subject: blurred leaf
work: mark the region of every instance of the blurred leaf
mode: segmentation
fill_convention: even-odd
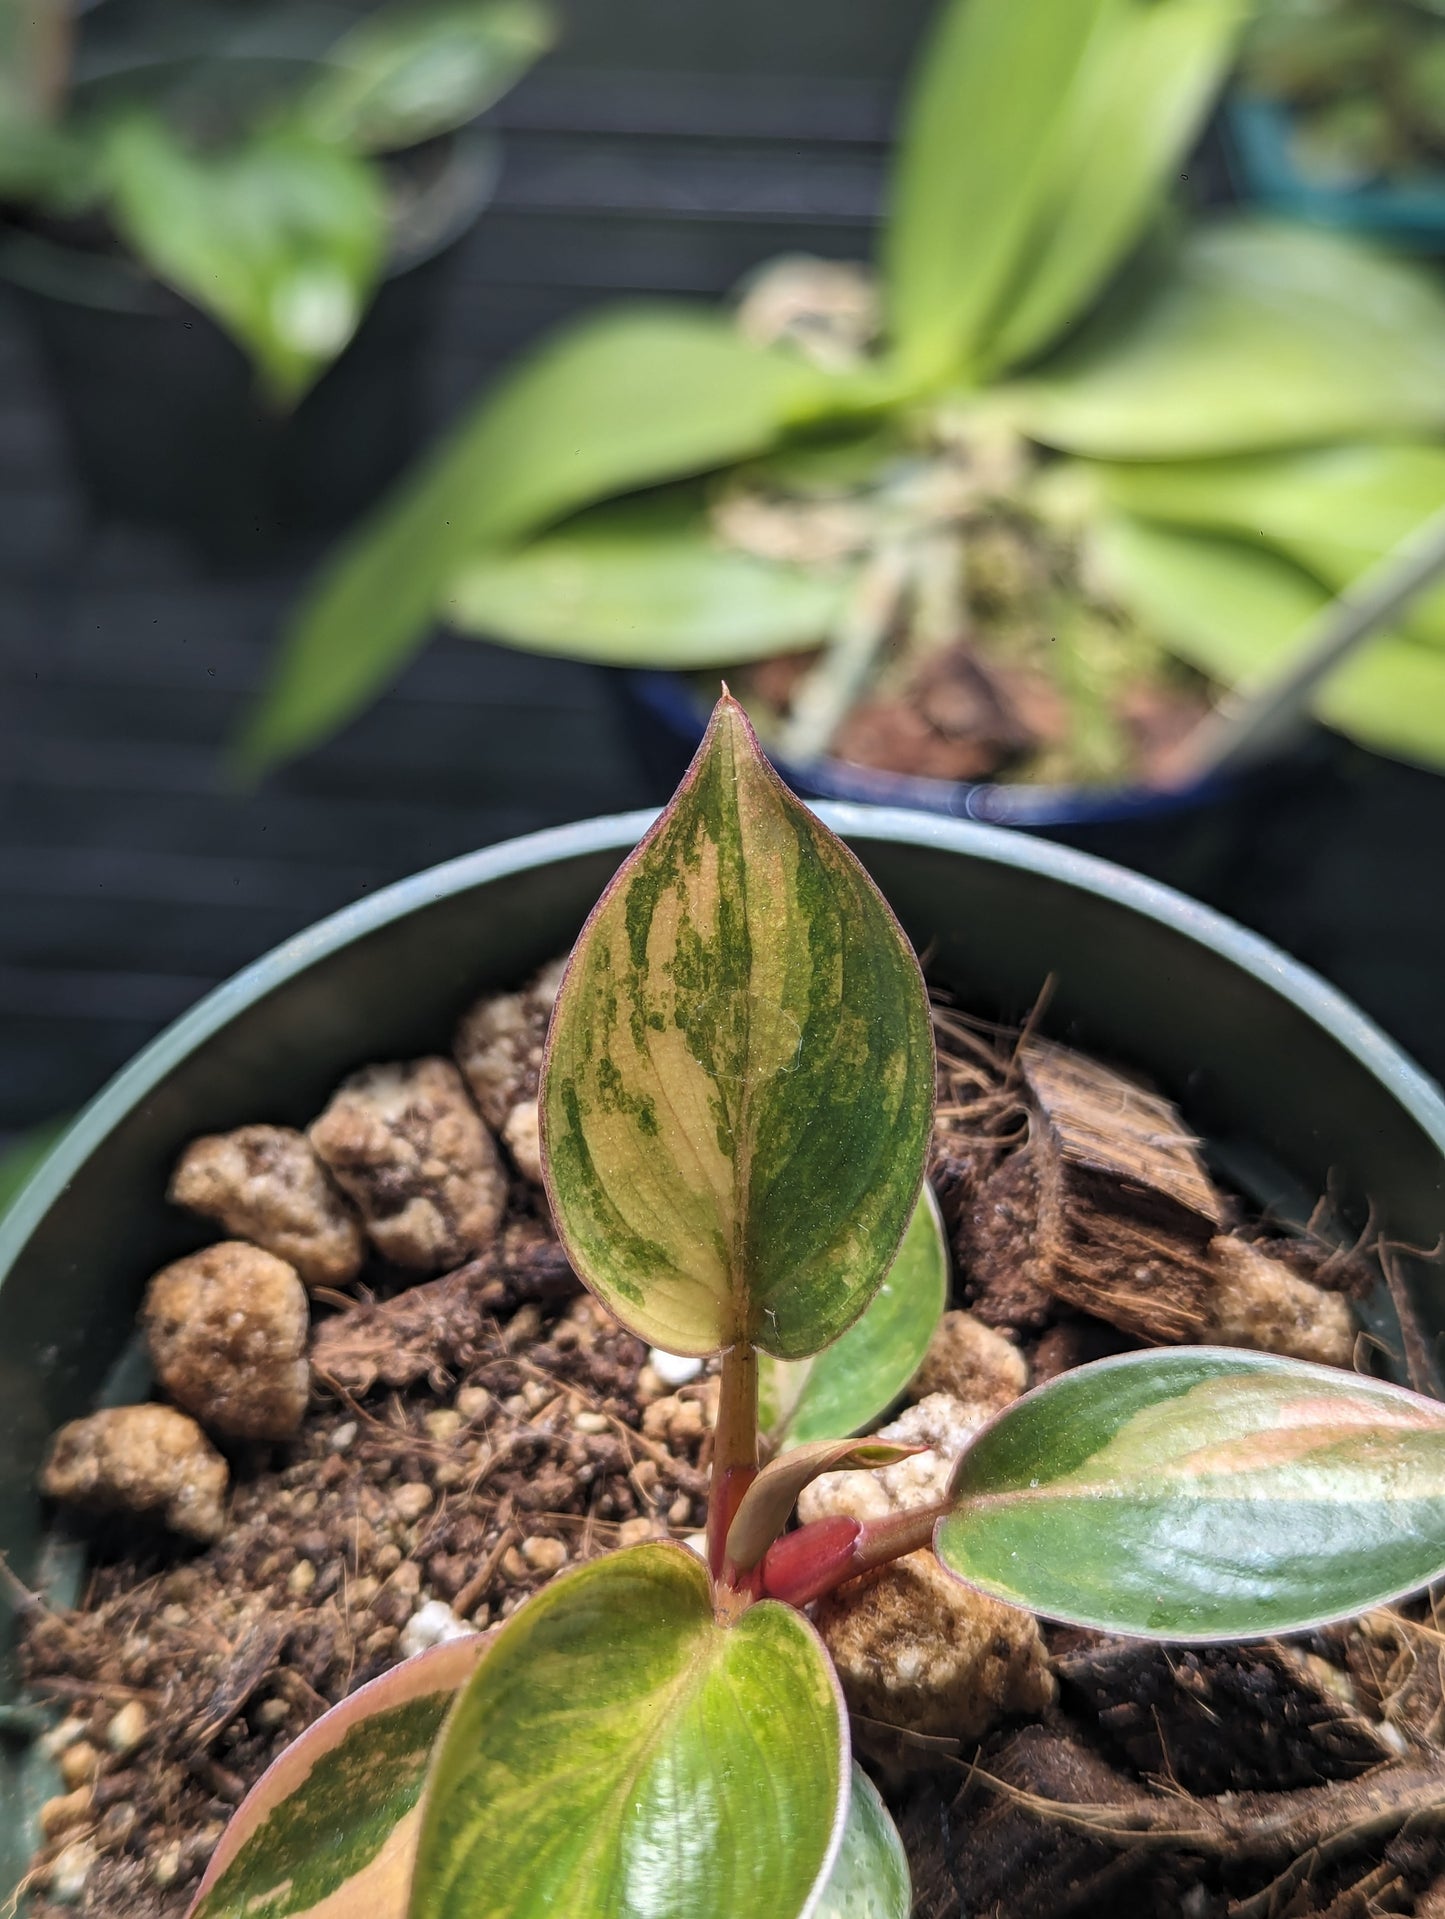
[[[0,1220],[3,1217],[70,1123],[66,1119],[45,1124],[30,1129],[13,1140],[0,1156]]]
[[[64,96],[72,43],[71,0],[0,0],[0,152],[14,131],[54,121]]]
[[[884,270],[893,342],[906,365],[927,383],[970,365],[980,345],[987,319],[1023,260],[1057,175],[1071,93],[1092,32],[1127,0],[947,0],[918,58],[894,168],[891,210],[884,240]]]
[[[851,1770],[851,1798],[840,1851],[828,1882],[811,1919],[908,1919],[912,1909],[912,1888],[908,1861],[900,1835],[872,1780],[854,1760]]]
[[[297,1919],[345,1910],[374,1919],[406,1919],[408,1889],[420,1822],[419,1801],[433,1745],[456,1695],[474,1670],[490,1636],[475,1634],[439,1645],[363,1686],[308,1727],[268,1769],[233,1816],[209,1864],[187,1919],[247,1919],[262,1912],[270,1919]]]
[[[1137,240],[1178,175],[1228,70],[1248,0],[1130,0],[1130,5],[1104,13],[1067,106],[1048,205],[1016,282],[1000,303],[986,343],[987,365],[998,369],[1037,353],[1083,310]]]
[[[95,197],[98,188],[96,158],[90,144],[70,130],[8,116],[0,108],[0,199],[37,203],[57,212],[78,211]]]
[[[886,1277],[918,1198],[933,1107],[933,1040],[921,974],[905,936],[855,856],[790,793],[765,761],[739,704],[725,694],[679,791],[599,901],[575,948],[554,1009],[539,1092],[544,1168],[555,1224],[575,1270],[629,1330],[673,1353],[704,1354],[744,1341],[792,1359],[816,1352],[855,1320]]]
[[[1445,296],[1430,274],[1349,239],[1306,228],[1233,220],[1199,228],[1182,242],[1166,272],[1146,277],[1107,302],[1077,341],[1011,393],[1024,429],[1047,444],[1106,459],[1167,459],[1312,444],[1359,434],[1373,439],[1445,427]]]
[[[1097,562],[1109,586],[1170,649],[1225,685],[1245,684],[1285,657],[1330,595],[1315,579],[1286,559],[1238,542],[1118,516],[1096,528],[1093,541]],[[1445,769],[1445,652],[1435,645],[1384,633],[1377,636],[1327,680],[1315,702],[1316,717],[1367,746],[1421,764]]]
[[[1445,447],[1399,443],[1353,445],[1195,463],[1095,466],[1091,471],[1110,502],[1139,516],[1252,541],[1257,538],[1287,554],[1336,592],[1387,554],[1445,502]],[[1402,630],[1419,639],[1445,646],[1445,588],[1424,594],[1400,619]]]
[[[188,148],[159,121],[134,115],[113,127],[106,151],[115,223],[144,265],[216,318],[249,353],[273,399],[293,404],[350,340],[384,265],[385,215],[380,185],[368,165],[294,130],[272,129],[222,153],[202,154]]]
[[[864,422],[827,436],[787,441],[742,468],[743,478],[787,492],[826,496],[866,487],[875,482],[900,459],[916,459],[916,447],[904,430],[900,416],[891,413],[878,420]]]
[[[312,585],[288,633],[274,680],[244,739],[242,759],[253,770],[300,750],[337,729],[381,689],[415,650],[466,562],[489,548],[503,547],[593,501],[721,466],[767,448],[790,426],[842,407],[837,384],[796,358],[748,345],[726,317],[679,307],[625,308],[583,320],[555,336],[500,381],[414,473],[358,527]]]
[[[1015,1402],[966,1448],[953,1477],[958,1506],[939,1526],[934,1543],[944,1565],[992,1597],[1080,1625],[1171,1640],[1255,1636],[1295,1631],[1395,1599],[1445,1572],[1445,1406],[1373,1379],[1270,1355],[1197,1348],[1129,1354],[1072,1370]]]
[[[759,1385],[761,1426],[778,1444],[788,1446],[843,1437],[865,1429],[893,1404],[921,1365],[946,1304],[949,1278],[948,1243],[932,1188],[925,1184],[899,1251],[884,1282],[860,1318],[816,1357],[796,1362],[761,1358]]]
[[[556,1578],[500,1629],[446,1725],[429,1780],[408,1919],[615,1919],[624,1914],[663,1919],[798,1919],[833,1866],[848,1795],[848,1732],[840,1694],[821,1643],[801,1613],[772,1601],[750,1606],[732,1625],[715,1622],[709,1578],[700,1561],[683,1547],[658,1542],[607,1555]]]
[[[696,502],[648,499],[593,509],[519,549],[478,557],[459,571],[447,602],[448,620],[460,629],[529,649],[615,664],[688,667],[734,663],[816,644],[824,637],[847,595],[850,574],[771,562],[723,545],[713,536]]]
[[[303,121],[321,140],[384,152],[419,143],[470,122],[509,90],[554,41],[557,29],[550,9],[536,0],[447,0],[440,5],[414,0],[368,14],[335,43],[327,55],[328,68],[297,105]]]

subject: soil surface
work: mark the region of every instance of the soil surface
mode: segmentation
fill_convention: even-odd
[[[703,1523],[715,1385],[708,1373],[673,1388],[579,1286],[550,1232],[536,1187],[513,1174],[505,1223],[494,1244],[453,1272],[422,1281],[373,1266],[360,1293],[313,1295],[313,1399],[297,1439],[230,1448],[233,1484],[224,1536],[201,1551],[161,1534],[91,1530],[88,1585],[73,1612],[30,1605],[22,1657],[34,1694],[54,1705],[65,1794],[50,1803],[31,1910],[43,1918],[180,1919],[228,1816],[272,1758],[324,1709],[405,1656],[435,1601],[478,1629],[505,1617],[554,1573],[623,1542],[695,1533]],[[1060,1695],[1042,1718],[1002,1724],[979,1745],[901,1735],[877,1771],[910,1847],[920,1919],[1018,1919],[1125,1912],[1196,1919],[1354,1919],[1385,1912],[1445,1915],[1445,1636],[1426,1602],[1290,1642],[1222,1649],[1162,1648],[1061,1628],[1047,1635]],[[1252,1274],[1290,1303],[1287,1340],[1324,1340],[1346,1365],[1355,1351],[1347,1299],[1374,1283],[1372,1261],[1315,1233],[1262,1221],[1212,1181],[1174,1109],[1112,1070],[1037,1040],[993,1033],[939,1007],[940,1098],[931,1171],[955,1247],[955,1304],[1010,1334],[1038,1380],[1099,1354],[1151,1341],[1211,1336],[1223,1274],[1245,1257]],[[57,1860],[80,1844],[90,1869],[67,1904],[48,1894]]]

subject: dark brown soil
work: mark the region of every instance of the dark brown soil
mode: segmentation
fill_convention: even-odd
[[[74,1824],[60,1819],[43,1859],[82,1834],[100,1848],[79,1907],[36,1903],[42,1918],[179,1919],[229,1814],[271,1759],[322,1711],[402,1656],[402,1633],[423,1601],[442,1600],[478,1628],[505,1617],[559,1568],[639,1537],[690,1534],[703,1524],[713,1382],[706,1376],[670,1395],[646,1364],[646,1350],[583,1295],[521,1181],[504,1232],[487,1255],[439,1279],[403,1288],[395,1279],[319,1321],[312,1348],[319,1390],[296,1443],[237,1457],[227,1536],[199,1554],[170,1542],[94,1538],[87,1592],[74,1612],[31,1611],[23,1654],[32,1689],[82,1726],[67,1760],[89,1802]],[[1443,1636],[1425,1606],[1285,1646],[1166,1650],[1059,1629],[1050,1636],[1061,1696],[1045,1723],[1001,1728],[978,1752],[934,1750],[934,1769],[886,1781],[911,1849],[921,1919],[1056,1919],[1064,1913],[1254,1919],[1445,1911]],[[931,1172],[955,1241],[957,1301],[1016,1334],[1039,1379],[1102,1353],[1199,1328],[1211,1235],[1245,1214],[1239,1200],[1216,1189],[1172,1108],[1072,1054],[986,1032],[941,1008],[939,1113]],[[1245,1226],[1283,1267],[1356,1294],[1374,1270],[1361,1255],[1256,1220]],[[1163,1320],[1140,1318],[1144,1296],[1174,1304]]]
[[[407,1387],[324,1392],[296,1443],[239,1471],[226,1538],[197,1556],[158,1540],[142,1553],[100,1539],[84,1600],[74,1613],[36,1615],[25,1637],[24,1661],[34,1689],[85,1722],[84,1740],[97,1754],[91,1821],[103,1851],[80,1910],[113,1919],[170,1919],[183,1911],[228,1814],[278,1752],[324,1709],[398,1660],[402,1630],[423,1597],[442,1599],[477,1628],[505,1617],[556,1570],[638,1537],[686,1535],[704,1522],[703,1420],[694,1436],[648,1438],[640,1429],[645,1404],[661,1396],[641,1343],[617,1327],[552,1259],[523,1273],[523,1291],[542,1273],[543,1300],[520,1303],[504,1280],[469,1269],[395,1297],[414,1330],[438,1294],[425,1361]],[[395,1373],[417,1346],[391,1342],[385,1306],[340,1313],[327,1323],[336,1372],[355,1377],[375,1354]],[[106,1744],[118,1710],[137,1701],[147,1729],[137,1749],[119,1757]],[[677,1389],[682,1402],[707,1399],[707,1380]]]

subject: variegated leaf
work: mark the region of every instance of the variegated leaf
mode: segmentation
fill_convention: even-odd
[[[1236,1350],[1185,1348],[1125,1355],[1071,1371],[1017,1401],[967,1447],[955,1474],[956,1509],[936,1529],[935,1547],[945,1567],[994,1597],[1081,1625],[1172,1640],[1247,1637],[1301,1629],[1374,1606],[1421,1586],[1445,1572],[1445,1406],[1388,1384],[1322,1366]]]
[[[823,1648],[806,1619],[788,1607],[764,1600],[726,1625],[715,1620],[709,1579],[699,1560],[682,1547],[656,1542],[606,1556],[560,1577],[517,1612],[499,1633],[447,1724],[429,1782],[409,1919],[738,1919],[797,1919],[812,1908],[838,1853],[848,1801],[848,1733],[841,1695]]]
[[[420,1816],[418,1803],[432,1747],[458,1690],[470,1677],[490,1636],[478,1634],[444,1643],[374,1680],[325,1714],[276,1760],[234,1815],[208,1867],[187,1919],[342,1919],[362,1913],[369,1919],[405,1919]]]
[[[782,1448],[846,1436],[866,1429],[892,1406],[920,1367],[946,1305],[949,1280],[949,1253],[946,1232],[931,1188],[926,1183],[900,1248],[886,1279],[863,1314],[840,1337],[813,1358],[792,1362],[765,1358],[759,1368],[759,1415],[762,1428]]]
[[[854,856],[789,792],[767,764],[740,706],[725,693],[681,789],[596,907],[576,947],[555,1008],[539,1094],[545,1165],[556,1225],[576,1270],[630,1329],[669,1352],[704,1354],[745,1340],[780,1358],[817,1352],[856,1319],[888,1273],[920,1189],[933,1101],[933,1050],[927,1002],[917,961],[885,902]]]
[[[812,1919],[908,1919],[912,1909],[911,1875],[902,1840],[875,1786],[855,1760],[852,1767],[850,1807],[838,1858]]]

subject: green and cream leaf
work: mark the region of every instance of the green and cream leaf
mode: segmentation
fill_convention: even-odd
[[[577,1271],[627,1327],[668,1352],[703,1354],[745,1341],[781,1358],[816,1353],[857,1318],[884,1279],[908,1225],[922,1180],[933,1101],[933,1049],[927,1001],[916,960],[892,914],[857,860],[785,787],[765,761],[740,706],[725,694],[678,794],[609,887],[578,940],[554,1010],[539,1100],[547,1184],[559,1233]]]
[[[1298,1630],[1399,1598],[1445,1572],[1445,1406],[1385,1383],[1322,1366],[1233,1350],[1187,1348],[1126,1355],[1076,1369],[1023,1397],[974,1439],[954,1472],[955,1510],[936,1528],[935,1547],[944,1566],[990,1596],[1083,1626],[1167,1639],[1241,1638]]]
[[[442,1735],[429,1785],[408,1919],[613,1919],[623,1913],[642,1919],[795,1919],[812,1909],[838,1855],[848,1798],[848,1733],[841,1697],[821,1643],[799,1612],[765,1600],[726,1625],[715,1621],[707,1572],[687,1549],[659,1542],[606,1556],[557,1579],[515,1614],[494,1640]]]
[[[488,1640],[479,1634],[440,1645],[375,1679],[325,1714],[280,1755],[236,1812],[213,1855],[187,1919],[344,1919],[347,1914],[365,1913],[367,1919],[405,1919],[420,1818],[420,1798],[433,1745],[454,1699],[475,1669]]]

